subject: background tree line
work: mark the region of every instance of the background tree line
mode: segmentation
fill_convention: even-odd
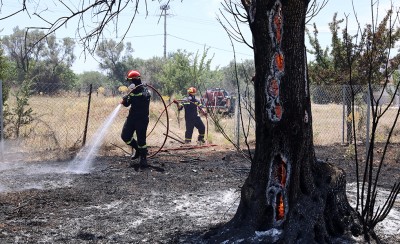
[[[168,54],[167,58],[155,57],[146,60],[134,57],[134,49],[131,43],[118,43],[112,39],[100,41],[95,53],[99,62],[100,71],[90,71],[79,74],[75,74],[71,68],[76,58],[74,53],[75,41],[71,38],[58,39],[55,34],[45,36],[44,32],[38,30],[26,32],[15,26],[13,34],[4,36],[0,40],[4,61],[7,65],[7,69],[1,69],[8,75],[3,78],[8,87],[18,88],[27,83],[33,92],[50,95],[63,91],[79,90],[92,84],[94,89],[103,88],[114,94],[118,91],[118,87],[124,85],[126,72],[131,69],[136,69],[140,71],[145,81],[160,90],[163,95],[171,96],[175,93],[179,95],[185,94],[188,87],[195,86],[202,90],[213,87],[222,87],[232,92],[236,91],[236,81],[233,62],[225,67],[211,68],[212,57],[207,49],[193,53],[186,50],[177,50]],[[247,60],[242,63],[244,70],[254,73],[253,61]],[[244,83],[250,79],[244,73],[240,80]]]
[[[75,74],[71,68],[76,58],[74,53],[75,41],[71,38],[58,39],[55,34],[49,35],[40,30],[26,31],[15,27],[13,34],[4,36],[0,39],[1,75],[3,82],[3,101],[7,101],[10,88],[17,101],[16,108],[9,108],[5,102],[5,123],[14,123],[15,132],[24,124],[30,123],[32,119],[28,104],[29,96],[33,94],[41,94],[52,95],[66,91],[87,92],[91,83],[93,90],[108,95],[117,95],[120,87],[125,85],[124,81],[127,70],[132,69],[140,70],[145,81],[152,85],[167,97],[175,96],[179,97],[186,94],[186,89],[191,86],[196,86],[202,95],[208,87],[221,87],[237,95],[239,92],[243,98],[254,98],[254,91],[251,84],[251,79],[255,73],[253,60],[247,60],[236,64],[234,59],[225,67],[211,67],[213,56],[207,48],[195,53],[184,50],[178,50],[168,53],[167,58],[155,57],[146,60],[134,57],[134,48],[130,42],[124,43],[118,43],[111,39],[101,41],[97,47],[95,53],[99,62],[100,71],[88,71],[81,74]],[[393,13],[389,11],[379,24],[378,32],[372,32],[369,24],[361,31],[362,35],[350,35],[347,30],[347,19],[338,19],[336,13],[329,24],[332,38],[330,46],[323,48],[318,39],[318,30],[315,23],[312,31],[306,30],[310,45],[307,51],[311,59],[308,63],[310,83],[324,86],[312,90],[312,100],[317,103],[332,102],[343,102],[335,99],[342,97],[335,88],[331,93],[325,85],[340,85],[347,84],[350,72],[355,85],[365,85],[367,81],[366,77],[370,76],[376,85],[380,84],[388,74],[395,86],[399,81],[399,72],[400,56],[399,51],[395,49],[395,45],[400,39],[400,30],[391,25]],[[348,136],[351,140],[351,122],[347,122]],[[348,113],[349,117],[351,102],[347,101]],[[385,63],[387,55],[391,57],[389,62]],[[391,49],[387,48],[388,42],[392,42]],[[351,43],[359,39],[357,46]],[[347,59],[351,52],[352,60]],[[372,46],[372,40],[380,40],[376,41]],[[369,62],[372,56],[373,60]]]
[[[188,86],[195,86],[202,90],[211,87],[222,87],[232,92],[237,92],[237,85],[236,78],[240,81],[239,86],[246,87],[254,73],[254,61],[246,60],[238,64],[239,71],[237,78],[234,71],[235,61],[224,67],[211,68],[212,55],[207,48],[193,53],[186,50],[177,50],[168,54],[167,58],[155,57],[146,60],[134,57],[134,49],[131,43],[118,43],[112,39],[100,41],[95,53],[98,58],[100,71],[89,71],[82,74],[75,74],[71,68],[76,58],[74,53],[75,41],[71,38],[58,39],[54,34],[46,36],[44,32],[37,30],[27,32],[15,26],[13,34],[4,36],[0,39],[7,68],[1,70],[7,75],[2,79],[11,87],[18,87],[28,82],[33,92],[40,92],[51,95],[64,90],[80,89],[92,84],[95,89],[102,87],[115,94],[119,86],[124,85],[125,73],[130,69],[139,69],[146,81],[161,91],[163,95],[171,96],[175,93],[184,94]],[[312,58],[308,63],[309,76],[312,84],[327,85],[339,85],[346,84],[350,65],[352,71],[355,84],[366,84],[366,75],[371,75],[378,85],[384,79],[385,75],[382,70],[387,66],[392,77],[398,77],[399,72],[400,56],[398,51],[385,48],[388,42],[397,43],[400,39],[400,30],[390,26],[392,12],[388,12],[379,24],[378,32],[372,34],[370,25],[365,26],[361,36],[348,34],[345,19],[337,19],[336,13],[329,24],[332,37],[330,47],[321,47],[318,38],[318,30],[316,24],[313,25],[313,31],[307,30],[310,45],[307,51]],[[374,50],[368,52],[373,37],[380,41],[374,45]],[[370,56],[374,57],[372,68],[366,65]],[[361,39],[358,45],[347,45],[357,38]],[[348,51],[353,53],[353,60],[346,60]],[[391,56],[390,63],[385,64],[384,60],[387,55]]]

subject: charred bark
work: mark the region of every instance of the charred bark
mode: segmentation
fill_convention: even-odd
[[[305,18],[308,2],[304,0],[290,0],[250,1],[242,0],[243,4],[248,13],[248,20],[252,32],[256,73],[255,81],[256,141],[255,155],[248,178],[242,188],[240,204],[234,218],[208,241],[221,241],[252,237],[255,243],[254,231],[278,230],[279,235],[258,237],[257,241],[269,243],[331,243],[337,238],[343,238],[360,235],[360,227],[357,214],[348,203],[345,190],[346,184],[344,172],[330,164],[319,161],[315,158],[312,133],[311,105],[307,75],[304,39],[305,27]]]

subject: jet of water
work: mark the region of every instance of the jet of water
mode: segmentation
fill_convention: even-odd
[[[92,162],[102,143],[108,129],[116,117],[121,106],[120,103],[114,110],[106,119],[96,132],[94,136],[90,142],[80,150],[75,159],[70,163],[69,167],[69,171],[75,173],[89,173],[90,169],[92,165]]]

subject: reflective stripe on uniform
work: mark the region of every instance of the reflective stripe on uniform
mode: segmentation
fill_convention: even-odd
[[[134,94],[136,93],[131,93],[128,95],[133,96],[142,96],[143,94],[144,93],[140,93]]]

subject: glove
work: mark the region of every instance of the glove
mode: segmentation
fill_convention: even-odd
[[[173,102],[174,103],[178,105],[180,103],[178,101],[174,99]]]
[[[123,95],[121,102],[120,103],[126,106],[128,103],[129,95],[125,95],[124,97]]]

